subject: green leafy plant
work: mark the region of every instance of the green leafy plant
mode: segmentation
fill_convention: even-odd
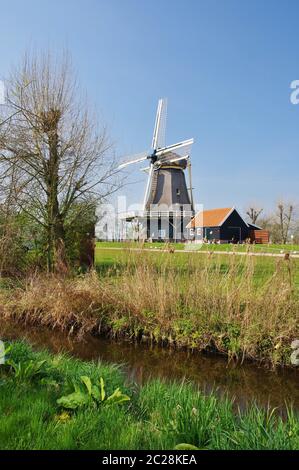
[[[200,450],[199,448],[193,445],[186,443],[179,443],[181,444],[177,444],[174,448],[174,450]]]
[[[122,393],[118,387],[110,396],[106,397],[105,384],[102,376],[99,380],[99,384],[93,384],[89,376],[81,376],[79,384],[73,382],[74,391],[68,395],[62,397],[57,400],[57,404],[64,408],[74,410],[85,406],[102,404],[106,406],[119,404],[131,400],[128,396]]]
[[[50,368],[46,360],[36,361],[31,360],[16,362],[12,359],[8,359],[6,363],[12,370],[14,374],[15,379],[20,382],[24,382],[30,380],[38,378],[42,379],[44,377],[50,372]]]

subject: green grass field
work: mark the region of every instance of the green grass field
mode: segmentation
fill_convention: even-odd
[[[95,257],[97,270],[102,274],[112,269],[121,270],[127,265],[133,254],[129,249],[137,247],[141,245],[114,242],[101,242],[96,245]],[[190,267],[190,260],[199,267],[205,264],[207,254],[201,254],[200,252],[180,253],[183,248],[178,248],[178,252],[172,253],[164,252],[161,255],[160,250],[165,249],[165,245],[160,245],[158,253],[154,246],[151,258],[158,265],[166,261],[177,267],[181,271],[185,269],[187,272]],[[264,256],[266,257],[256,257],[254,260],[254,275],[257,285],[267,281],[273,274],[279,261],[279,258]],[[227,255],[215,254],[210,263],[221,264],[223,272],[225,273],[230,263],[230,260]],[[299,258],[292,259],[293,279],[295,286],[299,293]],[[210,251],[215,251],[222,246],[222,251],[231,250],[231,245],[205,245],[205,251],[209,247],[215,247]],[[235,246],[239,249],[244,249],[244,246]]]
[[[299,417],[289,409],[288,417],[283,421],[273,410],[262,410],[253,405],[243,412],[234,410],[232,401],[217,398],[215,394],[205,396],[189,383],[178,383],[166,384],[159,381],[152,381],[140,389],[135,384],[126,384],[121,370],[115,366],[83,362],[60,355],[53,356],[46,352],[34,352],[26,343],[15,343],[7,358],[12,364],[0,365],[0,449],[31,449],[95,449],[99,450],[132,449],[160,450],[167,449],[175,449],[179,444],[191,445],[201,449],[242,449],[246,450],[261,449],[299,449]],[[118,389],[130,399],[122,402],[118,399],[108,399]],[[101,389],[100,380],[102,376],[105,395],[96,393],[96,388]],[[63,395],[65,399],[57,402]],[[77,391],[74,397],[74,385]],[[68,397],[73,393],[72,400]],[[92,390],[89,384],[94,384]]]

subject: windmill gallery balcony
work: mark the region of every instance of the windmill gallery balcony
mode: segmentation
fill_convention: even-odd
[[[119,214],[119,220],[121,224],[121,238],[126,239],[132,239],[158,241],[184,241],[190,239],[190,233],[187,229],[187,226],[194,215],[194,211],[190,208],[175,209],[173,210],[158,210],[154,208],[151,210],[126,212]]]

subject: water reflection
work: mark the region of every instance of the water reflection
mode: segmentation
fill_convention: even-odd
[[[46,347],[55,352],[67,351],[74,356],[87,360],[100,360],[112,363],[123,364],[129,380],[142,384],[148,379],[157,377],[169,380],[191,380],[197,384],[201,390],[207,393],[213,389],[217,388],[217,393],[235,398],[237,404],[243,408],[250,402],[254,401],[263,406],[279,407],[282,412],[285,408],[285,403],[292,403],[299,411],[299,370],[282,370],[275,372],[247,363],[242,365],[228,364],[226,358],[217,356],[173,350],[126,342],[117,342],[89,335],[80,340],[58,331],[38,327],[26,327],[14,324],[0,324],[0,338],[12,339],[25,338],[37,347]]]

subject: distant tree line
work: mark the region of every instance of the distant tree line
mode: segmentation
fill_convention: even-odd
[[[262,207],[254,204],[249,205],[246,210],[246,214],[249,222],[257,225],[264,229],[269,230],[270,234],[270,239],[272,243],[282,244],[293,243],[299,244],[299,215],[297,203],[282,201],[282,200],[276,203],[275,209],[268,213],[266,213]]]

